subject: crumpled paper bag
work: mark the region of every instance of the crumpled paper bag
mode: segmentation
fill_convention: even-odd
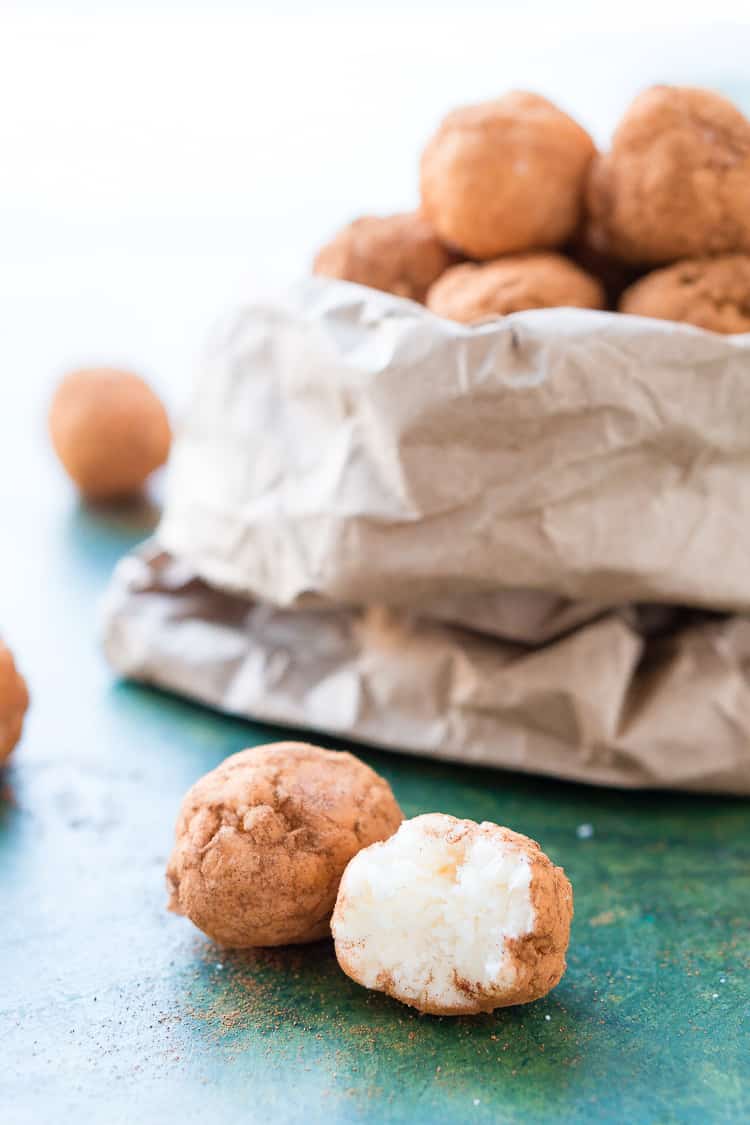
[[[609,605],[645,600],[746,611],[750,603],[750,336],[724,337],[669,323],[585,310],[538,310],[520,313],[473,328],[442,320],[413,302],[343,282],[311,278],[275,301],[254,304],[231,316],[213,344],[172,457],[160,542],[212,583],[286,606],[316,595],[336,603],[424,606],[433,600],[521,587]]]
[[[697,619],[676,635],[641,636],[629,614],[613,612],[549,644],[531,648],[423,619],[398,609],[283,609],[207,587],[187,566],[151,545],[120,563],[108,597],[106,647],[112,662],[123,674],[173,690],[230,713],[320,731],[378,746],[488,766],[497,766],[606,785],[750,793],[750,619],[736,618]]]
[[[723,338],[682,326],[587,311],[540,310],[469,328],[441,320],[411,302],[345,283],[311,279],[278,298],[241,308],[217,333],[172,455],[164,515],[155,544],[118,567],[108,599],[104,644],[117,669],[238,714],[329,732],[381,746],[604,784],[750,792],[750,620],[740,616],[750,605],[750,336]]]

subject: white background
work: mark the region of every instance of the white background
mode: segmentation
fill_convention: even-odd
[[[602,143],[633,92],[654,80],[714,85],[750,109],[750,5],[746,3],[530,3],[419,2],[234,4],[223,2],[40,3],[0,1],[0,427],[19,411],[41,416],[48,386],[69,366],[85,362],[127,363],[151,377],[175,406],[184,398],[205,335],[221,307],[253,286],[304,272],[315,247],[341,223],[359,212],[401,209],[415,204],[418,150],[447,108],[521,86],[549,94],[581,119]],[[32,383],[38,394],[21,394]]]

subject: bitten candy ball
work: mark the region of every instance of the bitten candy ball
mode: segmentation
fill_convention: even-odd
[[[5,762],[21,737],[24,718],[29,702],[29,696],[25,681],[17,669],[11,652],[4,643],[0,640],[0,767]]]
[[[686,261],[652,272],[627,289],[622,296],[619,306],[620,312],[687,323],[715,332],[729,334],[750,332],[750,255],[736,254],[707,259]]]
[[[572,888],[562,869],[553,865],[535,842],[506,828],[440,814],[427,814],[404,822],[393,838],[360,851],[349,863],[342,879],[332,923],[337,960],[345,973],[365,987],[381,991],[423,1012],[439,1015],[465,1015],[532,1001],[548,993],[562,978],[573,910]]]
[[[600,250],[635,264],[660,265],[680,259],[750,249],[750,122],[732,103],[713,91],[686,87],[656,86],[641,93],[629,107],[614,134],[610,152],[593,162],[586,192],[593,244]]]
[[[387,782],[354,756],[300,743],[280,743],[245,750],[230,757],[191,787],[182,804],[167,873],[171,910],[185,915],[211,938],[223,945],[236,948],[312,942],[327,936],[340,879],[347,862],[363,847],[392,835],[403,816]]]
[[[478,264],[466,263],[449,269],[428,291],[427,307],[440,316],[469,324],[491,317],[534,308],[561,307],[603,308],[605,300],[603,285],[581,268],[561,255],[553,253],[532,253],[507,256],[494,262]]]
[[[420,169],[422,210],[441,239],[473,258],[490,259],[518,251],[559,247],[574,234],[581,217],[586,174],[596,146],[584,129],[547,99],[529,92],[512,92],[494,101],[459,109],[447,115],[423,152]]]
[[[406,213],[389,216],[366,216],[356,219],[339,231],[335,237],[318,252],[312,269],[315,274],[354,282],[417,301],[422,302],[429,287],[445,269],[457,260],[456,256],[440,243],[429,223],[419,213]]]
[[[76,370],[65,377],[56,390],[49,413],[49,428],[54,448],[63,466],[80,491],[92,500],[120,499],[135,494],[141,489],[149,475],[166,461],[170,449],[171,431],[165,408],[153,390],[138,376],[130,372],[105,368]]]

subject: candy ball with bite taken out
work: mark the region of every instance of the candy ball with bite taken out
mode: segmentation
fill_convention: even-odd
[[[573,910],[572,889],[562,869],[553,865],[532,839],[490,823],[479,823],[442,814],[427,814],[404,822],[391,839],[365,849],[351,860],[343,875],[332,923],[337,958],[343,971],[359,984],[385,993],[424,1012],[439,1015],[464,1015],[532,1001],[548,993],[562,978]]]

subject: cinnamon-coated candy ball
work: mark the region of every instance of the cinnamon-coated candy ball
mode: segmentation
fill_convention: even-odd
[[[474,323],[493,316],[499,316],[529,309],[557,307],[573,307],[602,309],[605,297],[601,283],[561,254],[541,252],[508,256],[493,262],[458,265],[447,271],[429,290],[426,306],[439,315],[464,323]]]
[[[418,213],[406,213],[387,216],[362,216],[340,230],[333,239],[318,251],[312,271],[317,275],[346,280],[421,302],[429,286],[458,258],[441,244],[428,222]]]
[[[591,168],[587,191],[587,206],[593,241],[599,250],[635,264],[664,265],[679,259],[737,251],[750,251],[750,122],[731,102],[711,90],[656,85],[640,94],[629,107],[614,134],[610,153],[597,159]]]
[[[710,331],[727,334],[750,333],[750,255],[734,254],[709,259],[687,260],[652,272],[624,291],[619,306],[620,312],[691,324]]]
[[[456,247],[471,258],[488,259],[519,251],[559,247],[574,234],[581,216],[586,173],[596,147],[584,129],[547,99],[532,93],[514,91],[494,101],[455,110],[446,117],[422,154],[420,175],[423,212],[443,241]]]
[[[127,371],[105,368],[76,370],[65,377],[56,390],[49,413],[49,427],[54,448],[69,476],[84,495],[95,500],[119,499],[137,493],[151,473],[166,461],[170,449],[171,431],[165,408],[153,390],[137,375]]]
[[[29,703],[29,696],[25,681],[17,669],[11,652],[4,643],[0,640],[0,767],[5,762],[19,740],[21,735],[24,717]]]
[[[403,816],[387,782],[353,755],[299,743],[281,743],[249,749],[233,755],[195,783],[183,800],[167,873],[171,910],[185,915],[216,942],[231,947],[273,946],[311,942],[327,936],[341,876],[349,860],[363,847],[389,837],[400,825]]]

